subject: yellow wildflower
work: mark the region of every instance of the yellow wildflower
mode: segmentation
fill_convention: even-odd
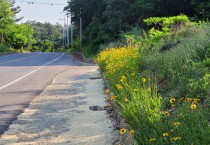
[[[126,77],[124,76],[120,77],[124,80],[126,80]]]
[[[142,78],[142,82],[145,83],[146,83],[146,78]]]
[[[130,135],[134,135],[135,131],[133,130],[131,130],[130,133]]]
[[[164,112],[164,115],[167,116],[169,115],[169,112]]]
[[[175,98],[171,98],[173,99],[170,99],[170,103],[172,104],[175,103],[176,99]]]
[[[197,108],[197,105],[194,103],[191,104],[191,109],[193,109],[193,110]]]
[[[176,141],[178,140],[181,140],[181,137],[174,137],[170,139]]]
[[[119,90],[123,88],[120,84],[116,84],[117,89],[119,89]]]
[[[115,96],[111,96],[113,97],[109,97],[108,100],[111,101],[115,100],[117,97]]]
[[[126,129],[125,128],[121,128],[120,130],[120,134],[124,134],[126,131]]]
[[[192,98],[186,98],[185,101],[187,102],[191,102],[192,100]]]
[[[109,94],[110,92],[111,91],[107,89],[105,92],[107,93],[105,94]]]
[[[149,86],[147,89],[148,92],[151,92],[151,88]]]
[[[168,137],[170,135],[167,133],[163,133],[163,137]]]
[[[125,81],[122,79],[119,81],[122,83]]]
[[[193,104],[197,104],[195,103],[200,102],[200,99],[193,99],[192,105]]]
[[[124,102],[128,103],[126,102],[130,101],[126,98],[124,100]]]
[[[177,127],[181,125],[181,123],[179,122],[174,122],[174,125]]]

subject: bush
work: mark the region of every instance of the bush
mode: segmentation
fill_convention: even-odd
[[[15,50],[9,47],[8,45],[4,44],[0,44],[0,53],[4,53],[2,54],[6,53],[10,53],[17,52],[17,50]]]

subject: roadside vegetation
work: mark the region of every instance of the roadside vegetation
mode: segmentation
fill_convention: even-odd
[[[15,1],[0,0],[0,53],[9,53],[22,52],[39,51],[48,52],[57,51],[61,51],[62,45],[62,26],[58,24],[57,25],[53,25],[49,23],[41,23],[33,21],[34,22],[28,22],[19,24],[16,22],[18,22],[23,18],[17,18],[16,16],[17,12],[18,14],[21,10],[20,6],[14,7]]]
[[[144,19],[151,17],[163,17],[176,16],[182,14],[186,15],[193,21],[206,20],[210,20],[210,14],[209,10],[210,6],[210,2],[206,0],[175,0],[177,1],[171,0],[72,0],[68,2],[68,6],[65,7],[64,10],[71,14],[72,20],[74,27],[74,38],[75,42],[73,48],[69,49],[76,51],[82,51],[86,55],[90,55],[98,53],[102,49],[104,44],[107,44],[111,42],[115,42],[122,38],[122,33],[126,33],[132,31],[132,29],[142,29],[147,30],[146,23],[143,22]],[[83,38],[82,42],[80,43],[79,39],[80,23],[80,17],[82,18]],[[80,44],[81,44],[82,48],[81,50]]]
[[[201,22],[195,23],[189,21],[187,16],[183,15],[172,17],[152,17],[144,19],[144,23],[150,28],[147,33],[140,29],[136,29],[128,33],[124,34],[124,46],[107,48],[100,52],[96,58],[96,61],[105,77],[108,81],[108,85],[114,94],[113,96],[109,96],[108,100],[111,106],[118,110],[126,120],[128,125],[120,129],[119,132],[123,137],[124,141],[120,144],[163,145],[209,145],[210,141],[210,130],[209,126],[210,116],[209,112],[210,96],[210,43],[209,39],[210,31],[210,25],[206,22]]]

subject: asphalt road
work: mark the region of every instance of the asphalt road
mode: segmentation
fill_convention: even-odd
[[[22,54],[16,54],[0,56],[0,134],[2,134],[17,117],[29,104],[32,99],[43,91],[48,84],[51,83],[54,77],[67,69],[72,68],[72,66],[78,66],[79,64],[75,62],[68,54],[62,53],[26,53]]]

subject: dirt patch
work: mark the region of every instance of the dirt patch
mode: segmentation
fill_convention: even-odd
[[[84,56],[85,55],[79,52],[71,52],[70,54],[73,58],[79,62],[87,63],[91,64],[95,64],[95,61],[94,60],[90,58],[87,58]]]

